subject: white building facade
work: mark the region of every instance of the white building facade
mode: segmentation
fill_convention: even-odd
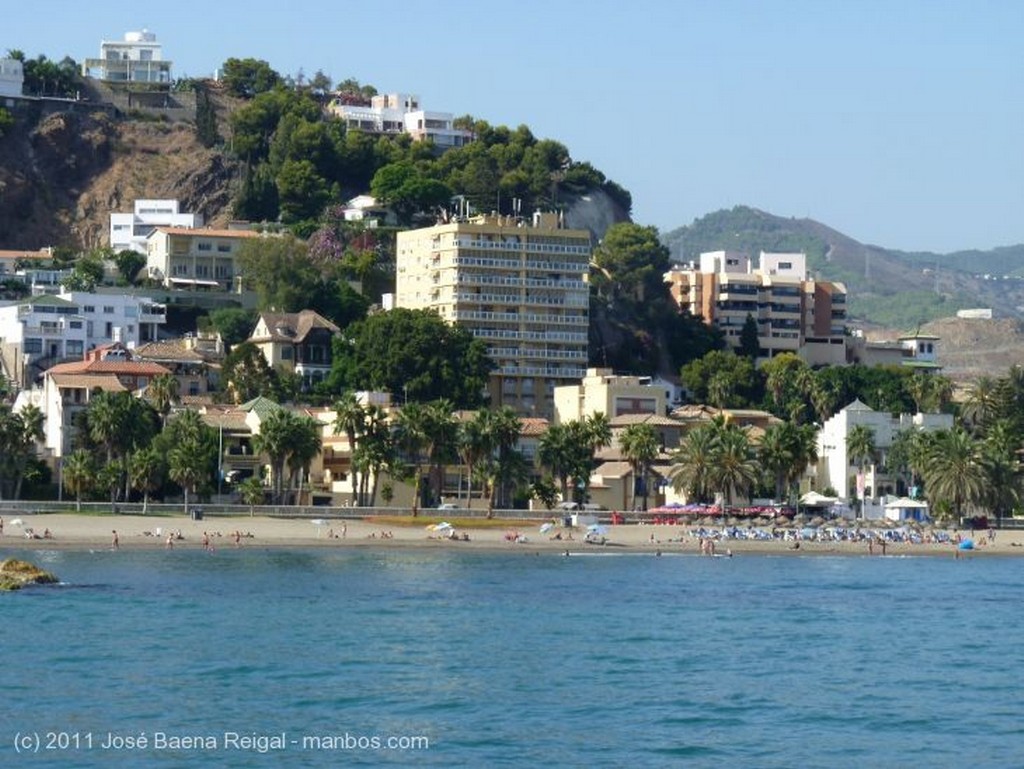
[[[0,98],[9,97],[21,97],[23,94],[24,74],[23,65],[21,61],[15,59],[5,58],[0,58]]]
[[[927,431],[947,430],[953,427],[953,416],[948,414],[905,414],[895,417],[887,413],[874,411],[859,400],[855,400],[826,421],[819,431],[817,445],[819,459],[818,472],[818,490],[832,487],[839,497],[851,501],[861,497],[857,486],[863,483],[863,498],[877,500],[888,494],[900,493],[898,480],[890,468],[886,467],[887,454],[899,432],[908,429]],[[852,428],[858,425],[866,426],[873,431],[876,450],[875,461],[865,465],[863,469],[863,481],[858,481],[858,469],[851,460],[846,443]]]
[[[450,113],[424,110],[420,106],[420,98],[415,95],[394,93],[379,95],[372,97],[370,106],[346,104],[339,101],[332,102],[328,108],[330,112],[343,120],[348,128],[374,133],[387,134],[406,133],[418,140],[431,140],[438,148],[445,149],[463,146],[473,140],[472,132],[454,127],[454,116]]]
[[[147,252],[146,242],[148,237],[158,226],[195,229],[203,226],[203,216],[199,214],[181,213],[179,200],[168,200],[145,199],[135,201],[133,213],[111,213],[110,218],[110,246],[115,253],[125,250],[132,250],[144,256]]]
[[[121,41],[102,41],[100,47],[100,55],[98,59],[86,59],[82,65],[82,72],[84,76],[112,82],[138,82],[158,84],[169,84],[172,80],[171,72],[172,62],[163,59],[161,44],[157,42],[156,35],[148,30],[137,32],[127,32]]]
[[[147,276],[166,286],[173,287],[207,288],[228,291],[233,289],[240,274],[236,259],[238,250],[247,239],[260,237],[259,233],[249,230],[192,229],[175,227],[158,227],[147,237]]]

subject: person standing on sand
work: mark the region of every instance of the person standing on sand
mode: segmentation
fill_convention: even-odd
[[[118,534],[116,530],[112,530],[112,549],[119,550],[119,538]]]
[[[173,549],[174,545],[174,533],[168,533],[165,545],[166,549]]]

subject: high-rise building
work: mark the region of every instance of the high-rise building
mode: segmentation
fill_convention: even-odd
[[[554,387],[579,381],[585,373],[588,357],[590,232],[565,228],[558,213],[535,213],[531,222],[514,217],[482,216],[397,234],[397,260],[396,307],[435,310],[445,321],[462,326],[487,345],[488,353],[497,365],[489,385],[491,406],[512,406],[520,415],[552,418]]]
[[[730,347],[739,348],[743,328],[749,315],[756,322],[762,360],[786,351],[797,354],[813,365],[841,365],[845,364],[846,316],[846,287],[841,283],[814,280],[807,276],[806,255],[801,253],[761,253],[759,267],[755,270],[746,254],[728,251],[701,253],[699,264],[673,268],[664,276],[679,307],[722,329]]]

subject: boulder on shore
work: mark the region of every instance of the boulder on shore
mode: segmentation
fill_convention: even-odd
[[[56,576],[28,562],[12,558],[0,562],[0,590],[16,590],[28,584],[48,584],[60,582]]]

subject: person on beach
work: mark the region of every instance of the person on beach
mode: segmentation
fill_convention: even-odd
[[[119,538],[118,534],[116,530],[112,530],[112,541],[111,545],[113,550],[119,550]]]
[[[212,552],[213,550],[210,538],[208,533],[204,531],[202,541],[204,551]]]
[[[240,547],[241,535],[240,531],[236,530],[233,534],[235,547]]]
[[[0,536],[3,536],[3,519],[4,518],[0,517]]]
[[[174,534],[169,532],[165,544],[166,549],[173,549],[174,545]]]

